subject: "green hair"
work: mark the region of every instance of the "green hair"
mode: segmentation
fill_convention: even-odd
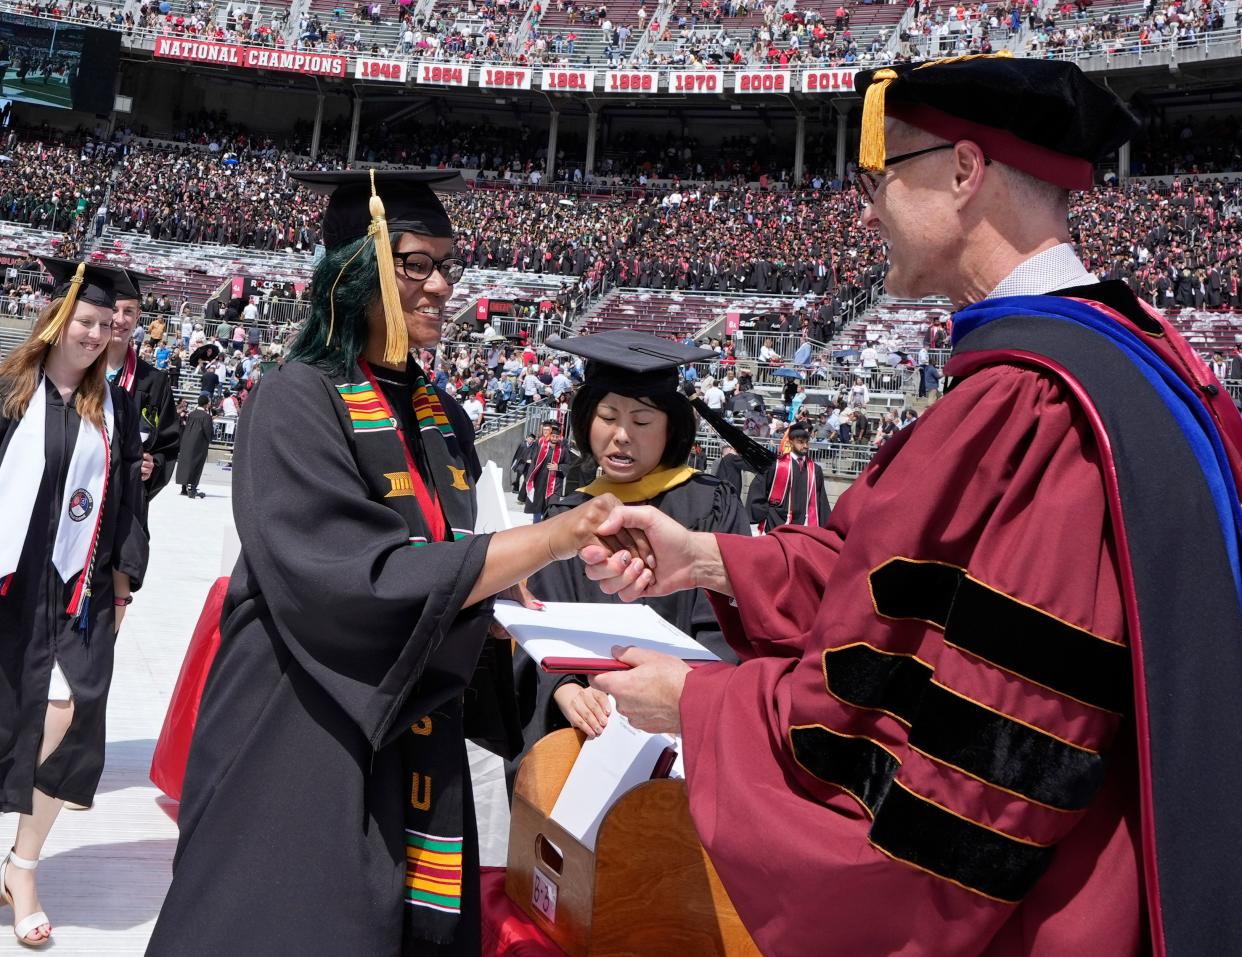
[[[377,260],[373,249],[367,249],[373,242],[368,235],[354,241],[327,252],[315,267],[312,277],[310,313],[290,347],[287,361],[314,365],[332,374],[339,374],[353,368],[366,348],[369,332],[368,309],[380,292]]]

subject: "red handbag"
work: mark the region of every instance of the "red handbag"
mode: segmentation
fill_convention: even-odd
[[[221,577],[215,581],[208,594],[191,638],[154,752],[149,778],[168,797],[179,801],[191,742],[204,686],[219,645],[221,612],[229,581],[229,577]]]

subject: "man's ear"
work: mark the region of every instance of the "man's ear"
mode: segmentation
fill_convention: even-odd
[[[968,140],[961,140],[955,144],[953,151],[953,190],[961,204],[967,202],[981,189],[985,170],[988,160],[981,147],[975,142]]]

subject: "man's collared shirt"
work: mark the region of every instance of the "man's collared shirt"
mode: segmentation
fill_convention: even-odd
[[[989,299],[1007,296],[1030,295],[1042,295],[1072,287],[1099,283],[1098,278],[1084,267],[1071,244],[1062,243],[1035,256],[1020,264],[984,298]]]

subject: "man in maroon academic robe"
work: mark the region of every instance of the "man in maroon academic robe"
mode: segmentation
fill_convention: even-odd
[[[1237,569],[1242,422],[1184,341],[1116,284],[1100,283],[1077,259],[1066,229],[1067,190],[1090,188],[1093,164],[1134,130],[1125,107],[1067,63],[973,59],[862,73],[865,223],[890,244],[889,291],[907,297],[947,294],[956,308],[951,390],[912,427],[898,432],[834,509],[828,529],[783,528],[761,539],[688,533],[647,508],[618,509],[601,530],[641,528],[655,553],[651,562],[590,550],[583,556],[605,591],[629,598],[703,586],[742,664],[696,668],[654,652],[617,651],[634,668],[594,679],[639,728],[682,732],[691,817],[731,899],[762,952],[776,957],[1161,955],[1242,952],[1236,853],[1242,830],[1235,808],[1242,622]]]

